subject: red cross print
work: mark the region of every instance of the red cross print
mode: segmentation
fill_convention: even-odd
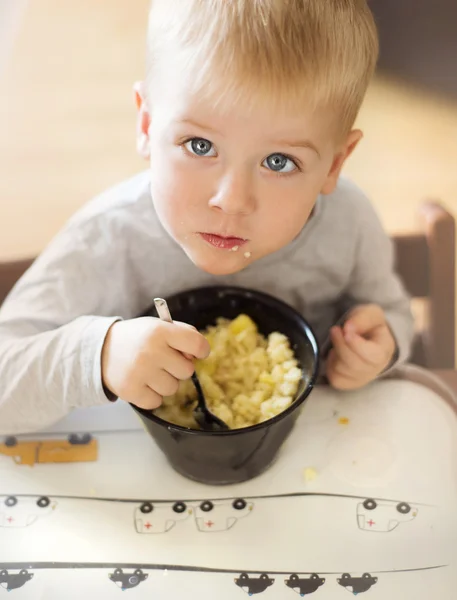
[[[10,517],[7,518],[7,520],[10,524],[11,523],[14,521],[14,518],[10,516]]]
[[[376,524],[373,520],[369,520],[371,521],[368,521],[368,525],[371,527]]]
[[[206,525],[209,529],[210,528],[215,524],[211,521],[207,521],[206,523],[205,521],[205,527]]]
[[[148,521],[144,526],[149,530],[149,528],[153,527],[152,526]]]

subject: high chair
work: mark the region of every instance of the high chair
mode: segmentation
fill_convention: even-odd
[[[420,206],[419,213],[420,226],[417,232],[393,236],[396,253],[396,268],[403,281],[408,292],[412,298],[412,308],[416,318],[416,334],[410,362],[432,369],[455,369],[455,219],[443,206],[435,202],[427,202]]]

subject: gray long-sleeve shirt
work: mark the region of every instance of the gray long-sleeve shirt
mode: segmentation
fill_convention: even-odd
[[[107,331],[115,320],[135,318],[151,305],[154,297],[163,297],[188,288],[217,283],[250,287],[275,295],[298,309],[312,325],[320,342],[326,338],[330,327],[349,306],[373,301],[383,308],[398,344],[400,362],[407,360],[413,335],[413,321],[407,296],[393,269],[393,248],[370,203],[356,186],[342,178],[333,194],[319,197],[312,216],[297,238],[286,247],[248,266],[245,270],[229,276],[215,277],[199,270],[164,230],[155,213],[149,190],[149,179],[146,171],[106,191],[74,215],[13,289],[0,310],[0,434],[25,433],[48,426],[66,415],[72,408],[99,405],[110,402],[103,390],[101,375],[101,351]]]

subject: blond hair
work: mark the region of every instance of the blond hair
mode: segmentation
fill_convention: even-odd
[[[335,109],[339,127],[348,132],[355,120],[376,66],[378,54],[378,36],[373,16],[365,0],[152,0],[149,23],[147,60],[149,79],[169,49],[178,48],[181,62],[178,67],[192,72],[192,90],[211,98],[214,105],[248,100],[252,106],[261,99],[275,102],[279,109],[306,105],[313,108],[328,107]]]

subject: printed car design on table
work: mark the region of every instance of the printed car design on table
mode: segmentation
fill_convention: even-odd
[[[89,462],[97,460],[98,452],[98,445],[96,440],[92,438],[91,434],[86,433],[84,434],[70,434],[66,440],[59,439],[37,440],[19,440],[15,437],[7,437],[0,445],[0,455],[11,457],[17,465],[21,465],[34,466],[35,464],[54,463]]]
[[[192,512],[192,508],[185,503],[180,501],[172,503],[155,503],[145,501],[135,511],[135,525],[137,533],[163,533],[169,531],[175,526],[177,522],[187,519]]]
[[[343,587],[348,591],[355,595],[369,591],[378,581],[378,577],[372,577],[370,573],[365,573],[360,577],[353,577],[348,573],[343,573],[341,577],[337,579],[338,584]]]
[[[314,573],[308,578],[300,578],[297,574],[293,574],[287,579],[285,581],[286,586],[297,592],[302,597],[306,595],[312,594],[325,584],[326,580],[325,578],[321,578],[318,574]]]
[[[267,573],[263,573],[258,577],[253,577],[243,572],[239,577],[234,579],[236,585],[244,591],[250,596],[262,593],[266,591],[275,581],[275,579],[269,577]]]
[[[32,525],[39,518],[49,515],[56,508],[57,503],[51,500],[46,496],[28,497],[4,496],[0,496],[0,527],[26,527]]]
[[[236,524],[239,519],[246,517],[252,512],[254,505],[241,498],[237,498],[232,501],[228,501],[207,500],[202,502],[194,508],[195,521],[199,531],[206,532],[226,531],[232,528]]]
[[[169,532],[179,521],[184,521],[193,513],[197,529],[202,532],[218,532],[230,530],[238,520],[247,516],[252,512],[254,504],[241,498],[231,500],[204,500],[198,503],[190,504],[182,501],[170,502],[154,502],[146,501],[136,508],[134,516],[136,532],[146,534]]]
[[[116,568],[113,573],[108,574],[109,579],[124,591],[125,590],[135,588],[148,578],[148,574],[143,572],[142,569],[137,569],[130,573],[125,573],[122,568]]]
[[[12,573],[4,569],[0,571],[0,587],[4,588],[8,592],[13,590],[18,589],[25,585],[28,581],[32,579],[34,573],[29,573],[26,569],[22,569],[17,573]]]
[[[364,502],[357,505],[357,519],[358,525],[361,530],[377,532],[390,532],[396,529],[402,523],[415,519],[418,513],[418,509],[405,502],[398,503],[385,501],[379,502],[373,499],[366,499]]]

